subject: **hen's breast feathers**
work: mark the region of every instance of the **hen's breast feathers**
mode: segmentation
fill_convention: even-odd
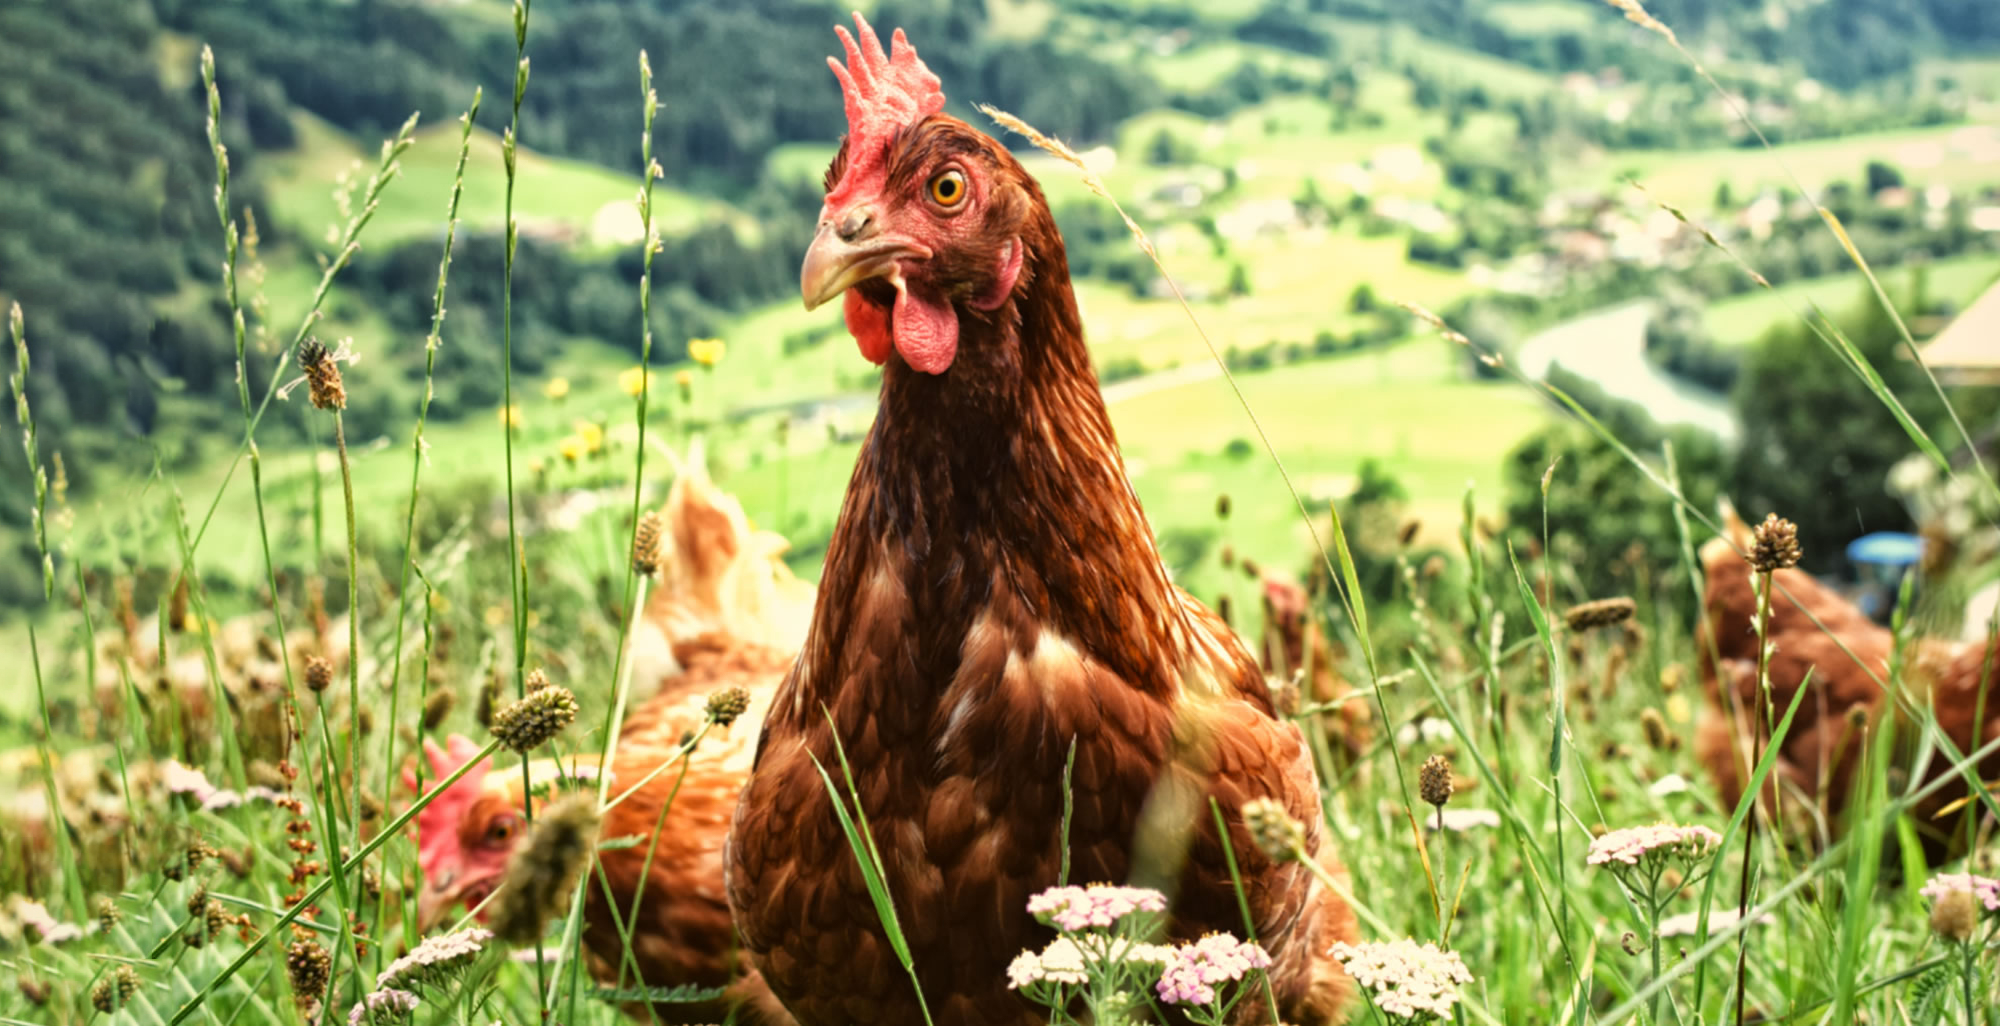
[[[822,767],[845,795],[836,735],[883,861],[931,1008],[938,1021],[1034,1023],[1034,1008],[1005,989],[1005,961],[1050,936],[1025,913],[1027,897],[1058,880],[1065,800],[1069,801],[1071,880],[1147,883],[1174,895],[1178,935],[1244,928],[1209,801],[1222,811],[1260,939],[1271,949],[1279,1004],[1292,1021],[1336,1022],[1352,985],[1325,953],[1332,940],[1357,938],[1350,909],[1296,864],[1276,864],[1255,848],[1239,812],[1248,799],[1272,797],[1309,828],[1309,851],[1338,869],[1321,833],[1317,779],[1298,727],[1275,718],[1271,696],[1249,651],[1219,617],[1171,585],[1129,483],[1076,326],[1073,297],[1027,301],[1018,321],[970,325],[951,375],[923,378],[891,361],[881,408],[844,503],[804,651],[776,700],[731,835],[729,888],[746,948],[801,1022],[919,1022],[909,980],[892,954],[826,791]],[[1059,240],[1053,253],[1030,249],[1033,280],[1061,285]],[[1066,797],[1062,769],[1073,744],[1075,763]],[[939,423],[956,424],[951,441],[940,440]]]

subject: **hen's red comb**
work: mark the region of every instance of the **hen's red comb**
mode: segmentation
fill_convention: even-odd
[[[889,53],[885,55],[879,38],[859,11],[853,13],[859,40],[843,27],[835,27],[847,54],[847,66],[830,57],[827,62],[841,84],[848,126],[848,159],[843,178],[827,201],[833,204],[852,184],[877,179],[885,162],[887,145],[897,131],[943,109],[945,101],[940,79],[924,65],[900,28],[894,31]]]
[[[491,760],[487,759],[469,769],[458,781],[431,800],[417,815],[419,864],[427,877],[446,861],[459,855],[458,826],[483,791],[483,781],[491,766]],[[462,735],[449,736],[446,748],[440,748],[430,737],[424,740],[425,753],[437,779],[442,779],[478,754],[481,747]],[[415,775],[406,770],[404,776],[406,786],[416,789]]]

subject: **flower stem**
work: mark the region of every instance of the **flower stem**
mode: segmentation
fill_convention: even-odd
[[[1978,972],[1977,955],[1978,947],[1972,942],[1961,943],[1961,955],[1963,959],[1962,985],[1966,1011],[1966,1026],[1977,1026],[1977,1006],[1975,1002],[1975,978]]]
[[[1757,574],[1756,634],[1758,639],[1757,693],[1753,698],[1752,754],[1748,764],[1750,776],[1761,761],[1767,721],[1766,707],[1769,685],[1769,662],[1770,648],[1768,637],[1772,575],[1770,570],[1759,570]],[[1759,818],[1761,794],[1752,794],[1745,826],[1738,906],[1739,922],[1749,914],[1753,855]],[[1745,1006],[1747,986],[1747,952],[1749,935],[1747,931],[1739,935],[1736,975],[1737,990],[1734,1021],[1739,1026],[1745,1022]]]
[[[1647,926],[1649,931],[1651,976],[1655,981],[1662,976],[1661,941],[1659,925],[1661,903],[1658,892],[1658,877],[1657,872],[1649,885]],[[1665,994],[1663,990],[1654,996],[1651,1012],[1652,1022],[1657,1026],[1661,1023],[1660,1003]]]

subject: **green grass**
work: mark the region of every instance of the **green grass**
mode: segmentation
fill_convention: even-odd
[[[1270,46],[1227,40],[1199,42],[1164,57],[1152,57],[1145,65],[1157,81],[1172,84],[1175,89],[1197,94],[1215,87],[1244,64],[1253,64],[1268,75],[1290,73],[1311,82],[1325,77],[1330,64],[1322,58]]]
[[[518,161],[519,217],[523,235],[568,240],[594,247],[637,244],[639,219],[633,202],[640,182],[637,176],[587,163],[545,156],[523,147]],[[299,142],[292,150],[263,156],[258,165],[277,217],[285,226],[316,240],[339,218],[335,195],[343,176],[358,177],[357,166],[374,160],[374,141],[358,141],[309,114],[295,114]],[[375,244],[436,236],[457,159],[458,126],[440,122],[421,128],[403,162],[402,180],[386,193],[367,236]],[[461,223],[468,231],[497,232],[502,228],[503,189],[499,137],[487,128],[476,128],[460,212]],[[683,232],[711,218],[728,217],[742,229],[750,226],[720,201],[656,185],[656,224],[664,234]]]
[[[1708,330],[1717,341],[1729,345],[1749,345],[1774,326],[1795,321],[1800,311],[1809,311],[1808,299],[1830,314],[1850,307],[1858,301],[1873,301],[1873,293],[1858,270],[1746,293],[1710,304],[1704,315]],[[1943,260],[1928,265],[1924,271],[1928,296],[1933,301],[1946,301],[1961,309],[2000,277],[2000,256],[1983,254]],[[1907,301],[1918,273],[1915,268],[1897,268],[1881,274],[1882,283],[1901,301]]]
[[[1517,36],[1553,35],[1565,32],[1583,32],[1602,25],[1603,12],[1593,10],[1590,5],[1552,0],[1510,0],[1490,5],[1484,12],[1485,19]]]
[[[1363,461],[1377,458],[1410,492],[1406,505],[1349,522],[1349,541],[1379,570],[1405,517],[1420,521],[1415,548],[1444,569],[1395,578],[1369,605],[1366,637],[1326,604],[1345,676],[1376,688],[1369,704],[1386,717],[1359,770],[1323,777],[1327,836],[1350,868],[1368,939],[1437,936],[1426,873],[1467,885],[1450,940],[1477,978],[1466,990],[1466,1023],[1639,1022],[1637,992],[1653,970],[1622,939],[1646,927],[1607,871],[1585,866],[1588,831],[1670,820],[1722,827],[1732,814],[1690,752],[1699,716],[1693,670],[1695,605],[1682,580],[1631,581],[1643,630],[1546,635],[1531,581],[1549,573],[1558,601],[1581,597],[1583,568],[1524,559],[1519,572],[1493,543],[1475,559],[1456,543],[1468,487],[1487,517],[1499,506],[1503,454],[1552,415],[1530,390],[1462,378],[1462,351],[1427,336],[1371,351],[1239,375],[1243,393],[1328,541],[1325,501],[1347,494]],[[585,712],[556,750],[588,750],[610,696],[620,612],[606,608],[607,584],[626,574],[623,515],[631,493],[630,401],[618,384],[632,357],[601,340],[573,340],[544,377],[516,381],[522,410],[514,447],[529,522],[590,491],[611,500],[572,527],[531,531],[518,561],[498,520],[502,435],[494,410],[430,428],[424,492],[445,502],[446,539],[417,554],[438,597],[429,612],[458,639],[432,684],[460,696],[441,729],[486,737],[472,719],[473,689],[489,661],[509,661],[503,584],[518,565],[533,586],[526,616],[529,660],[576,689]],[[152,1014],[125,1011],[111,1021],[157,1025],[246,951],[231,934],[188,950],[175,937],[191,887],[159,874],[193,831],[256,859],[243,878],[207,865],[207,886],[244,906],[273,941],[292,940],[269,910],[289,888],[283,818],[258,805],[213,813],[105,783],[134,761],[180,757],[222,779],[260,737],[222,705],[213,729],[190,747],[169,742],[177,705],[157,702],[134,723],[97,719],[73,609],[36,621],[55,701],[41,711],[14,688],[0,734],[27,740],[32,718],[50,717],[49,748],[77,760],[62,786],[93,794],[114,828],[78,815],[84,865],[54,867],[53,879],[103,890],[126,914],[120,928],[22,957],[0,940],[0,966],[57,985],[56,1006],[33,1006],[17,988],[0,988],[0,1020],[81,1019],[91,980],[120,960],[138,967]],[[832,309],[806,313],[789,299],[736,319],[720,366],[659,374],[649,434],[678,447],[690,422],[704,423],[719,483],[739,495],[754,520],[794,538],[810,575],[852,470],[857,446],[801,428],[779,449],[773,407],[860,396],[846,423],[865,423],[877,372],[857,355]],[[1120,398],[1111,409],[1135,488],[1170,552],[1203,551],[1176,578],[1203,599],[1230,598],[1238,624],[1256,633],[1256,591],[1242,564],[1301,570],[1313,554],[1289,493],[1228,384],[1213,376]],[[1810,1023],[1858,992],[1855,1020],[1903,1022],[1915,995],[1909,979],[1939,953],[1911,880],[1877,880],[1871,860],[1800,846],[1753,850],[1777,922],[1750,930],[1749,1004],[1762,1015]],[[1335,231],[1233,241],[1222,255],[1181,216],[1143,217],[1178,281],[1214,291],[1238,261],[1251,272],[1250,295],[1196,304],[1219,346],[1296,342],[1350,326],[1344,300],[1364,280],[1382,294],[1438,306],[1468,290],[1463,277],[1403,261],[1403,241]],[[1442,121],[1408,108],[1407,84],[1376,72],[1364,78],[1364,104],[1389,116],[1381,128],[1336,134],[1323,101],[1285,97],[1238,113],[1214,130],[1156,111],[1121,132],[1112,190],[1138,202],[1178,169],[1148,168],[1139,149],[1160,127],[1201,138],[1203,162],[1237,169],[1239,190],[1208,211],[1295,193],[1303,180],[1391,145],[1419,145]],[[218,461],[160,482],[119,482],[81,500],[87,557],[174,561],[165,501],[176,491],[198,512],[222,485]],[[1177,305],[1085,281],[1078,289],[1097,357],[1200,370],[1210,357]],[[323,449],[269,445],[263,453],[264,495],[281,555],[342,547],[336,470]],[[293,747],[324,859],[365,835],[339,820],[323,772],[344,759],[349,730],[362,732],[364,780],[393,776],[403,722],[364,732],[338,702]],[[519,196],[527,220],[602,245],[587,229],[611,202],[628,203],[637,181],[596,169],[525,157]],[[263,570],[244,473],[222,501],[199,567],[222,615],[257,606]],[[334,215],[330,183],[364,148],[309,126],[304,149],[267,165],[280,217],[313,233]],[[406,438],[354,439],[353,472],[364,543],[399,536],[411,460]],[[1396,781],[1430,754],[1449,755],[1465,779],[1452,808],[1494,810],[1507,826],[1431,835],[1420,857],[1406,823],[1419,809]],[[423,136],[368,239],[431,237],[442,187],[438,139]],[[1674,982],[1671,1022],[1724,1022],[1732,942],[1678,939],[1668,972],[1710,966],[1698,1008],[1687,977]],[[260,1026],[293,1020],[281,960],[267,952],[217,995],[214,1021]],[[1549,79],[1424,41],[1394,44],[1493,89],[1545,90]],[[1758,154],[1632,155],[1675,188],[1709,188]],[[477,1020],[536,1021],[536,969],[504,962]],[[301,257],[277,253],[266,284],[277,332],[287,336],[316,278]],[[395,597],[368,566],[360,579],[363,649],[384,644]],[[1931,293],[1959,299],[2000,272],[2000,256],[1934,267]],[[1717,335],[1746,336],[1784,312],[1758,295],[1710,311]],[[412,847],[394,828],[379,832],[381,880],[392,895],[416,881]],[[376,313],[334,295],[324,334],[393,339]],[[1786,151],[1815,174],[1885,143],[1881,136]],[[560,452],[584,420],[612,425],[610,453],[571,468]],[[1255,12],[1249,0],[1152,0],[1222,24]],[[803,145],[772,156],[783,173],[817,176],[828,149]],[[498,175],[467,191],[467,224],[492,227]],[[38,759],[0,759],[0,787],[39,790]],[[1787,287],[1834,307],[1858,286],[1846,276]],[[373,963],[398,949],[397,896],[374,929]],[[597,1026],[627,1021],[610,1005],[588,1000],[562,1021]],[[1225,68],[1233,43],[1191,50],[1182,73]],[[667,219],[729,215],[718,204],[661,197]],[[1904,812],[1848,823],[1864,837],[1915,827]],[[1082,196],[1069,168],[1036,163],[1052,195]],[[56,888],[0,858],[0,890]],[[1872,759],[1861,776],[1873,793],[1889,792],[1890,759]],[[313,481],[328,486],[324,535],[310,534]],[[1395,730],[1423,718],[1452,726],[1411,743]],[[649,503],[668,481],[664,458],[649,459]],[[1064,18],[1055,4],[1018,0],[1024,17]],[[1504,17],[1519,27],[1549,12],[1515,3]],[[421,674],[409,671],[396,700],[412,711]],[[1641,723],[1650,712],[1675,743],[1650,743]],[[386,674],[369,674],[366,707],[386,698]],[[474,160],[497,165],[492,136],[478,135]],[[61,919],[83,922],[89,910],[49,898]],[[1411,192],[1453,200],[1435,181],[1418,180]],[[1693,912],[1696,899],[1674,893],[1665,912]],[[785,340],[810,333],[821,342],[788,354]],[[169,640],[183,656],[200,649],[194,635]],[[408,808],[407,795],[384,795],[390,817]],[[89,608],[102,625],[111,613],[100,593]],[[488,0],[467,16],[491,19],[502,8]],[[560,400],[543,389],[557,375],[570,385]],[[128,873],[92,861],[132,857]],[[18,624],[0,642],[25,650]],[[348,901],[328,892],[329,921]],[[689,401],[673,379],[692,370]],[[1371,681],[1362,648],[1386,676]]]
[[[1869,160],[1885,161],[1898,168],[1912,184],[1972,187],[2000,183],[2000,163],[1972,158],[2000,144],[2000,136],[1992,126],[1947,125],[1879,132],[1777,146],[1775,154],[1756,149],[1720,147],[1683,152],[1655,151],[1615,151],[1575,162],[1558,173],[1559,182],[1614,189],[1629,175],[1663,201],[1691,209],[1704,209],[1720,184],[1728,183],[1739,197],[1750,196],[1758,187],[1793,188],[1786,167],[1809,188],[1816,189],[1836,181],[1859,181]]]

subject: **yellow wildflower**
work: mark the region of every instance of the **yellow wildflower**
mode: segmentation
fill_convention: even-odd
[[[559,444],[559,450],[562,457],[569,464],[574,465],[582,455],[584,451],[584,444],[582,439],[572,435],[562,439]]]
[[[521,407],[517,404],[504,407],[498,413],[500,421],[509,429],[518,430],[523,426],[524,421]]]
[[[727,346],[720,338],[709,338],[707,339],[691,339],[688,344],[688,355],[694,362],[711,369],[722,360]]]
[[[567,379],[563,377],[555,377],[545,383],[543,391],[546,397],[552,400],[561,401],[569,394],[571,386]]]
[[[649,389],[652,378],[651,371],[636,366],[621,373],[619,379],[619,385],[622,391],[630,396],[637,397],[644,391]]]
[[[604,448],[605,434],[600,425],[587,421],[578,421],[573,425],[577,437],[581,442],[585,452],[592,455],[599,453]]]
[[[691,372],[684,369],[677,372],[675,376],[675,382],[684,401],[691,399],[691,395],[693,380]]]

